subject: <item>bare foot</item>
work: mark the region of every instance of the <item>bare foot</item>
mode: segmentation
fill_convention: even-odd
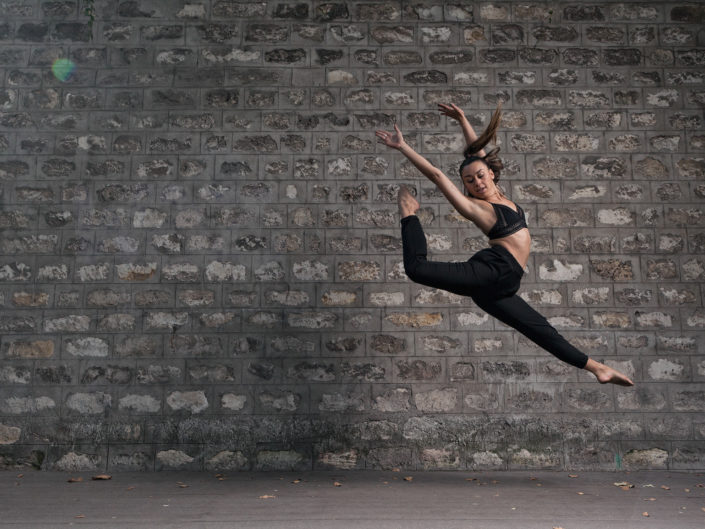
[[[403,218],[414,214],[419,209],[420,205],[406,186],[401,185],[398,194],[398,201],[400,216]]]
[[[600,363],[590,358],[584,369],[588,370],[595,375],[598,381],[602,384],[610,383],[622,386],[633,386],[634,382],[630,380],[627,376],[608,366]]]

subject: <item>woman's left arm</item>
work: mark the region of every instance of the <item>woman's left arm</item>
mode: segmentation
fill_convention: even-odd
[[[478,137],[461,108],[452,103],[450,105],[442,104],[438,105],[440,113],[457,121],[461,127],[466,143],[469,147]],[[485,151],[482,149],[475,154],[480,157],[485,156]]]

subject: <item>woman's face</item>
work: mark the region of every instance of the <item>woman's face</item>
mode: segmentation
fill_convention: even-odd
[[[463,168],[461,175],[462,183],[469,194],[473,197],[480,199],[486,199],[492,196],[496,193],[496,187],[494,179],[494,173],[483,161],[476,160]]]

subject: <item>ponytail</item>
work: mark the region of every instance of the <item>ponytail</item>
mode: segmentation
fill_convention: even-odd
[[[461,164],[459,170],[462,173],[463,168],[473,162],[479,160],[483,162],[494,172],[495,178],[495,182],[499,181],[500,172],[504,167],[502,162],[498,155],[500,148],[496,147],[488,152],[483,156],[479,156],[475,154],[484,149],[485,146],[491,142],[496,144],[496,135],[498,130],[502,115],[500,102],[492,116],[490,122],[482,134],[465,149],[464,154],[465,159]]]

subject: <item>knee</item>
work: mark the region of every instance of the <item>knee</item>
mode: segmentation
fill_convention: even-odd
[[[419,264],[417,260],[412,261],[404,263],[404,269],[406,274],[409,279],[415,282],[420,282],[421,276]]]
[[[438,278],[434,277],[434,274],[424,259],[415,258],[411,260],[405,260],[404,265],[404,270],[408,278],[413,282],[425,285],[432,284],[438,281]]]

